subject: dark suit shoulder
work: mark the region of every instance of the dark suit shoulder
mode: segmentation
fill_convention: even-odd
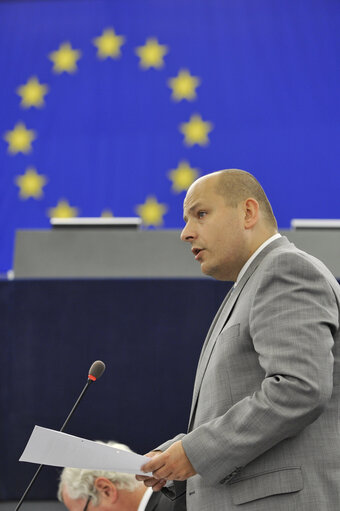
[[[153,493],[150,498],[145,511],[173,511],[174,509],[174,505],[172,501],[161,493],[162,492],[153,492]]]

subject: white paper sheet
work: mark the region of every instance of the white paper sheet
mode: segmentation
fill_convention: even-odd
[[[22,461],[46,465],[61,467],[68,467],[99,470],[109,470],[111,471],[147,475],[140,470],[141,466],[149,460],[147,457],[115,448],[92,441],[38,426],[35,427],[19,461]]]

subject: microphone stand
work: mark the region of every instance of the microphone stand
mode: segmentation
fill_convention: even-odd
[[[68,416],[63,425],[59,431],[63,432],[74,412],[77,408],[80,402],[88,388],[90,384],[94,381],[96,381],[89,378],[87,382],[77,400]],[[22,504],[24,500],[34,483],[41,471],[44,466],[44,464],[40,465],[24,493],[14,511],[18,511]]]

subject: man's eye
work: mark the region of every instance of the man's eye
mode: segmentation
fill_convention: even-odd
[[[206,212],[204,211],[199,211],[198,213],[198,217],[201,218],[205,216],[206,214]]]

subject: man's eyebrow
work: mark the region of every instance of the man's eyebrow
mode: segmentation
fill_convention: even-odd
[[[187,210],[189,214],[190,213],[191,213],[197,209],[201,207],[201,201],[196,201],[198,202],[193,203],[191,207]],[[184,215],[183,218],[183,219],[186,223],[187,219],[187,215]]]
[[[202,207],[202,202],[200,201],[198,201],[194,203],[193,204],[189,209],[188,211],[190,212],[190,213],[199,208]]]

